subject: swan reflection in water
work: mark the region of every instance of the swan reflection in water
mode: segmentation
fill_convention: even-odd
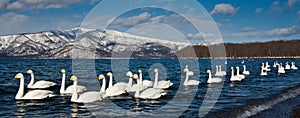
[[[73,112],[70,112],[71,117],[77,117],[78,115],[78,104],[77,103],[73,103],[72,105],[72,109],[70,110]]]
[[[25,107],[24,109],[25,104],[24,101],[16,101],[16,103],[17,109],[15,110],[17,110],[15,114],[17,117],[21,117],[20,118],[25,116],[26,112],[25,111]]]

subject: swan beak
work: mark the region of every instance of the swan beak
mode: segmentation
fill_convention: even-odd
[[[104,79],[104,76],[102,75],[101,74],[98,78],[98,80]]]
[[[74,76],[73,76],[69,79],[72,81],[74,81]]]
[[[14,78],[16,79],[20,78],[19,77],[18,73],[17,76],[16,74]]]

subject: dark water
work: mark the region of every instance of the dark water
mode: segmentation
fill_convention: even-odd
[[[207,117],[242,117],[255,116],[291,98],[297,97],[300,93],[300,77],[299,70],[286,70],[286,74],[278,75],[277,68],[273,68],[273,62],[276,60],[245,60],[245,64],[250,73],[243,82],[230,82],[230,66],[239,66],[242,73],[242,67],[241,60],[228,60],[228,64],[224,66],[224,60],[188,60],[166,59],[154,59],[150,60],[144,59],[137,59],[127,60],[123,59],[81,60],[60,60],[52,59],[46,60],[40,59],[2,59],[0,62],[0,105],[0,116],[7,117],[15,116],[16,117],[36,117],[40,116],[53,117],[81,117],[85,116],[128,117],[144,116],[159,117],[163,116],[168,117],[196,117],[204,115]],[[59,94],[61,79],[60,69],[65,69],[67,73],[66,77],[66,85],[72,85],[68,78],[73,74],[78,76],[79,80],[79,84],[84,85],[90,90],[99,90],[101,86],[102,82],[98,82],[96,78],[100,74],[105,74],[108,72],[113,71],[115,82],[124,81],[128,81],[124,75],[129,70],[136,74],[138,69],[142,69],[144,79],[153,79],[153,68],[159,68],[159,77],[171,80],[174,84],[171,88],[167,89],[167,95],[157,100],[148,100],[134,99],[130,94],[112,98],[108,98],[91,104],[82,104],[70,102],[70,96]],[[25,73],[27,69],[33,69],[35,76],[35,81],[40,80],[49,80],[57,83],[57,86],[50,88],[56,95],[56,97],[43,100],[24,100],[16,101],[14,98],[19,86],[19,79],[12,79],[18,72],[22,72],[25,76],[25,85],[29,84],[30,76]],[[218,84],[206,84],[208,76],[204,71],[211,68],[216,64],[223,64],[223,71],[226,67],[227,73],[224,83]],[[184,76],[182,71],[187,63],[190,69],[196,74],[189,79],[199,79],[202,83],[198,86],[183,87]],[[272,71],[268,72],[268,76],[260,77],[260,63],[269,61]],[[297,67],[300,62],[299,60],[278,60],[279,63],[292,62],[296,62]]]

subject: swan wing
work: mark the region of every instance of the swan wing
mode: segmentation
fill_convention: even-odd
[[[153,81],[147,80],[143,80],[143,83],[142,84],[149,87],[152,86],[153,86]]]
[[[89,103],[94,102],[98,100],[102,100],[103,99],[102,96],[104,95],[97,91],[89,91],[91,92],[86,92],[80,95],[76,102],[83,103]]]
[[[168,80],[169,81],[158,81],[158,83],[156,84],[158,84],[157,88],[161,88],[165,89],[168,88],[174,84]]]
[[[107,97],[108,96],[117,96],[122,94],[125,93],[125,90],[120,88],[119,86],[113,86],[108,88],[107,88],[105,93]]]
[[[141,91],[146,89],[147,87],[148,86],[133,84],[135,85],[133,85],[129,88],[126,89],[127,92],[134,92],[139,89]]]
[[[56,85],[56,83],[48,81],[42,80],[35,82],[33,86],[30,88],[39,88],[43,89],[44,88],[48,88],[52,86]]]
[[[154,88],[151,88],[147,89],[141,92],[142,93],[138,96],[141,98],[146,99],[157,99],[161,97],[161,96],[166,94],[164,91],[164,90]]]
[[[44,90],[34,90],[27,92],[22,99],[43,99],[53,97],[55,96],[52,91]]]
[[[221,78],[211,78],[211,82],[214,83],[219,83],[223,81]]]
[[[199,85],[200,81],[196,80],[189,80],[188,83],[188,85]]]
[[[112,86],[117,86],[121,88],[122,89],[123,89],[127,88],[128,84],[128,83],[123,82],[119,82],[117,83],[116,83]]]
[[[74,85],[69,85],[71,86],[68,86],[64,93],[72,93],[74,90]],[[77,92],[80,93],[86,90],[86,87],[85,86],[77,85]]]

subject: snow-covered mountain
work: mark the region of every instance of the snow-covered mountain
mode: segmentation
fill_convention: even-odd
[[[138,36],[116,31],[110,30],[89,29],[81,28],[76,28],[69,30],[56,30],[40,32],[32,33],[27,33],[12,35],[0,36],[0,57],[23,57],[46,58],[90,58],[113,57],[167,57],[174,56],[175,52],[189,45],[188,43],[176,42]]]

